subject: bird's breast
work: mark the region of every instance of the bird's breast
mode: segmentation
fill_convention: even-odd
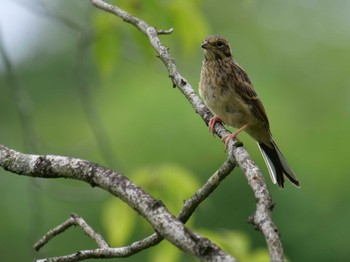
[[[223,120],[227,124],[235,128],[239,128],[246,124],[250,118],[251,112],[248,106],[236,92],[235,89],[234,82],[227,73],[219,70],[215,70],[215,67],[207,67],[203,66],[201,76],[199,87],[199,92],[203,99],[206,104],[212,112],[214,114]]]

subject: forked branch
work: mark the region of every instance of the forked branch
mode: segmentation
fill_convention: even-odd
[[[31,155],[21,153],[0,145],[0,166],[9,171],[18,174],[32,177],[53,178],[66,178],[84,181],[94,187],[99,187],[111,193],[125,202],[147,220],[161,237],[167,240],[184,252],[194,255],[202,261],[237,261],[226,253],[209,240],[185,227],[183,223],[172,215],[163,204],[160,200],[155,199],[124,176],[109,169],[85,160],[78,159],[60,156],[46,155]],[[77,261],[89,254],[91,255],[91,251],[80,251],[68,257],[71,260],[43,260],[46,261]],[[114,250],[108,249],[106,244],[100,238],[100,244],[103,248],[98,249],[99,253],[94,253],[102,257],[114,257],[107,253]],[[73,221],[69,220],[46,235],[46,238],[51,238],[55,235],[68,227]],[[39,247],[48,240],[41,240],[37,246]],[[90,236],[94,235],[93,231],[88,230]]]

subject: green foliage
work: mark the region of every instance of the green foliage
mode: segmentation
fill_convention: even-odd
[[[114,1],[118,6],[132,14],[139,17],[159,29],[165,29],[174,28],[174,33],[171,35],[173,39],[169,46],[171,48],[176,48],[185,57],[192,57],[198,48],[198,45],[208,33],[209,26],[200,10],[201,0],[192,1],[180,0],[170,1],[148,0],[149,1],[136,0],[132,1]],[[125,23],[111,15],[104,13],[95,13],[93,19],[94,29],[96,33],[96,39],[94,42],[94,47],[99,70],[103,76],[107,76],[112,73],[113,68],[120,60],[120,54],[127,52],[128,58],[145,59],[145,56],[154,58],[154,52],[149,48],[148,41],[143,34],[136,30],[132,29],[130,30],[125,28]]]
[[[198,43],[201,43],[206,35],[210,32],[208,31],[209,26],[202,14],[198,9],[199,1],[175,0],[177,1],[167,1],[169,4],[167,8],[169,12],[169,16],[172,17],[172,26],[175,30],[175,34],[178,34],[179,42],[185,56],[190,58],[198,49]]]

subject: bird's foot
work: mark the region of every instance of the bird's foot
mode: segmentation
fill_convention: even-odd
[[[237,135],[236,132],[234,133],[225,135],[220,139],[224,142],[225,146],[225,151],[227,151],[228,143],[229,145],[230,140],[235,139],[240,143],[241,143],[237,137],[238,133]]]
[[[230,141],[230,140],[235,139],[237,140],[237,144],[236,145],[237,147],[242,146],[243,146],[243,143],[237,138],[238,134],[239,134],[243,131],[248,127],[248,124],[246,124],[234,132],[235,133],[224,135],[221,139],[225,144],[225,152],[227,149],[228,145]]]
[[[216,123],[216,122],[223,123],[223,122],[219,117],[215,116],[211,118],[208,123],[209,130],[214,136],[214,127]]]

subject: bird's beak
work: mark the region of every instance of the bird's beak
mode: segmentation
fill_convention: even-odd
[[[206,39],[202,44],[201,47],[204,49],[209,49],[210,47],[210,45]]]

